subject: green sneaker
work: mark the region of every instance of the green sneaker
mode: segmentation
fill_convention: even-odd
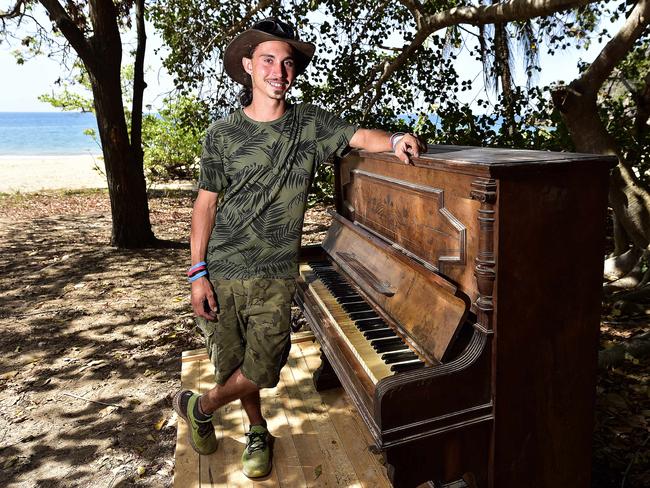
[[[173,409],[188,423],[188,436],[190,444],[195,451],[202,455],[207,455],[216,451],[217,447],[217,442],[211,415],[208,420],[198,420],[195,415],[195,406],[200,396],[189,390],[182,390],[175,394],[173,401]]]
[[[249,478],[256,478],[263,477],[269,474],[272,468],[271,457],[271,437],[266,427],[259,425],[254,425],[246,435],[247,439],[246,447],[242,455],[243,473]]]

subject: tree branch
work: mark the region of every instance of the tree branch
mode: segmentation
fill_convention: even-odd
[[[213,44],[222,40],[229,38],[243,30],[248,24],[250,20],[255,14],[269,6],[277,0],[260,0],[258,4],[253,7],[242,17],[240,21],[234,24],[227,30],[219,33],[210,40],[203,49],[203,53],[207,53]]]
[[[644,32],[650,20],[650,0],[639,0],[619,31],[605,46],[589,67],[575,82],[575,87],[580,89],[583,94],[595,95],[618,63],[622,61],[633,46],[636,41]]]
[[[137,40],[137,44],[134,65],[134,72],[133,95],[131,119],[131,146],[133,151],[142,152],[142,124],[143,92],[147,85],[144,80],[144,62],[146,46],[146,37],[144,13],[145,6],[143,0],[135,0],[135,9]]]
[[[422,21],[425,16],[425,12],[424,8],[421,3],[417,0],[400,0],[400,4],[401,3],[408,9],[413,17],[416,24],[416,28],[418,29],[422,28]]]
[[[337,112],[339,115],[351,107],[365,94],[374,89],[375,93],[374,97],[365,109],[364,114],[368,113],[381,95],[381,88],[386,81],[392,76],[394,72],[408,64],[411,57],[415,52],[426,40],[430,34],[426,29],[421,29],[416,32],[415,37],[411,43],[403,48],[402,52],[391,61],[382,62],[374,66],[366,76],[369,81]],[[382,66],[384,68],[380,78],[374,81],[374,76],[381,71]]]
[[[50,18],[65,37],[84,63],[89,69],[96,64],[95,56],[92,48],[81,30],[77,27],[63,7],[57,0],[39,0],[47,11]]]
[[[0,18],[4,23],[5,19],[11,19],[25,15],[25,7],[29,0],[17,0],[13,7],[9,10],[5,11],[0,11]]]
[[[403,49],[402,53],[386,64],[377,64],[365,77],[369,80],[360,91],[347,102],[338,112],[339,114],[349,109],[366,93],[374,89],[375,95],[364,112],[369,111],[379,98],[383,84],[399,69],[403,68],[411,61],[411,57],[422,45],[430,35],[441,29],[459,24],[469,24],[477,26],[488,24],[530,19],[535,17],[546,16],[564,10],[594,3],[599,0],[511,0],[509,1],[480,7],[457,7],[422,18],[422,27],[418,28],[412,42]],[[414,9],[416,4],[409,0],[399,0],[408,8],[409,3]],[[379,79],[374,80],[375,75],[381,70],[383,65],[384,69]]]
[[[438,12],[427,17],[425,23],[431,33],[443,28],[458,24],[470,24],[475,26],[489,24],[510,22],[520,20],[526,20],[537,17],[547,16],[557,12],[578,7],[592,3],[596,3],[597,0],[510,0],[510,1],[475,7],[456,7],[443,12]]]

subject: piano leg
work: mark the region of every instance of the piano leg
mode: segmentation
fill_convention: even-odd
[[[338,378],[335,373],[322,349],[321,350],[321,364],[313,374],[313,382],[317,391],[340,387],[341,385]]]

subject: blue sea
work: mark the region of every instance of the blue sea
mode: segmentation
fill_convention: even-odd
[[[95,116],[91,113],[55,112],[0,112],[0,156],[29,156],[101,154],[101,149],[92,137],[84,134],[84,130],[89,129],[97,130]]]

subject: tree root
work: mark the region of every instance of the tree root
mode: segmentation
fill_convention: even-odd
[[[605,260],[604,271],[604,280],[609,282],[621,279],[630,273],[638,264],[640,259],[644,253],[643,251],[636,247],[631,247],[626,253],[611,257]]]
[[[640,361],[650,356],[650,332],[647,332],[631,339],[627,343],[617,344],[610,348],[601,350],[598,355],[598,368],[603,369],[620,366],[625,360],[628,355]]]
[[[629,290],[645,286],[650,280],[650,269],[645,269],[648,261],[649,250],[639,251],[636,261],[627,274],[603,286],[603,291],[606,296],[610,296],[617,292],[624,290]],[[622,258],[619,262],[621,268],[616,268],[611,264],[609,268],[610,272],[609,276],[614,276],[615,273],[611,272],[613,269],[622,270],[624,265],[627,268],[631,259],[635,254],[633,248],[624,254],[613,259]],[[608,259],[605,265],[605,269],[608,270]]]
[[[638,304],[645,303],[650,303],[650,285],[644,284],[632,289],[624,290],[617,290],[618,292],[610,296],[608,301],[611,302],[615,301],[616,303],[623,302],[633,302]]]

